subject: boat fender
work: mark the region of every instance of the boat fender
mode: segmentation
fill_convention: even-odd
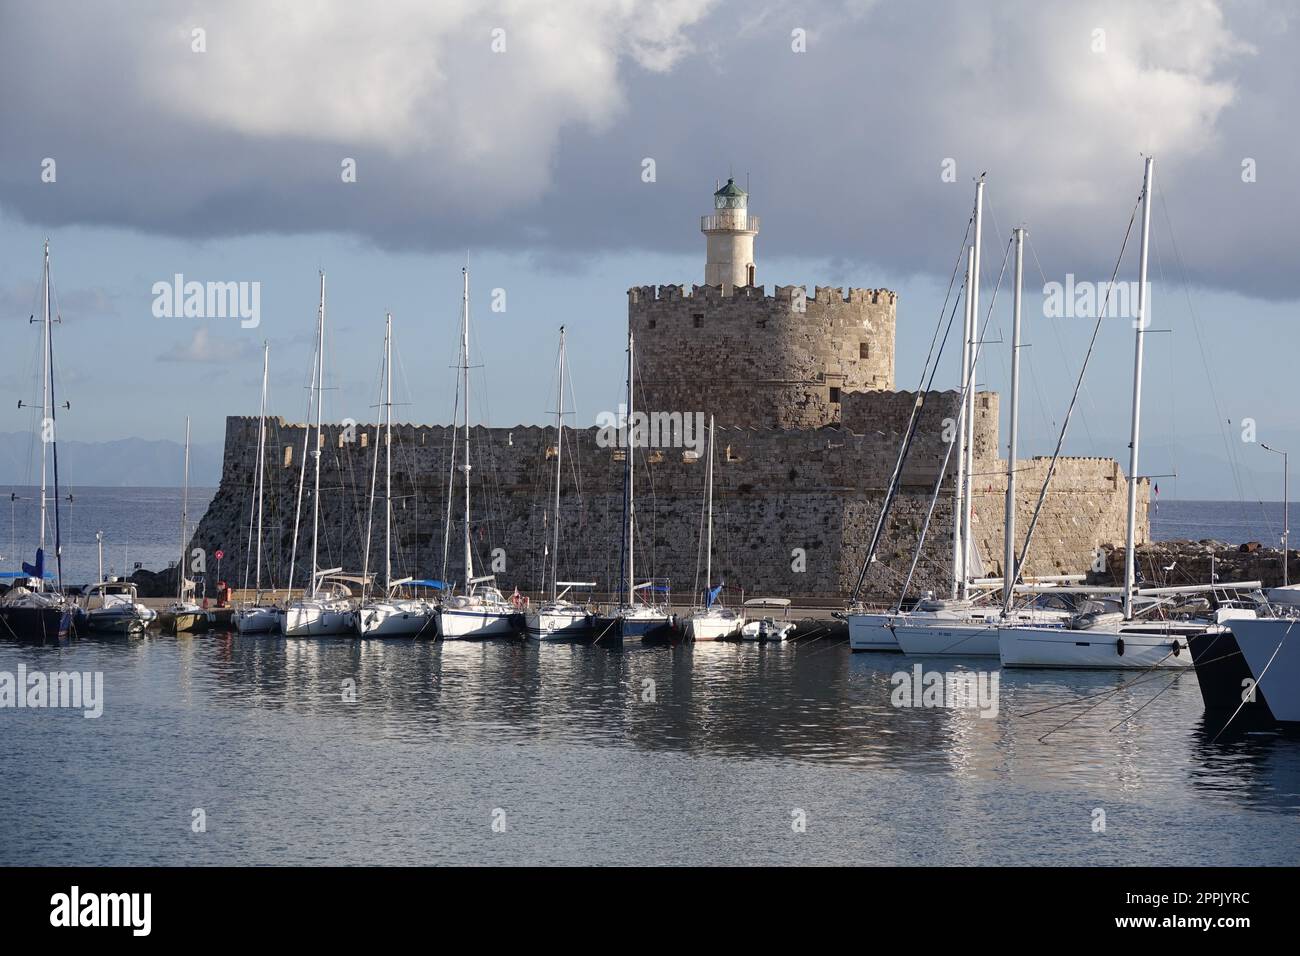
[[[1125,651],[1124,639],[1118,638],[1116,642],[1116,649],[1118,656],[1123,656]]]
[[[1178,657],[1180,655],[1182,646],[1176,638],[1173,642],[1173,646],[1172,653],[1174,657]]]

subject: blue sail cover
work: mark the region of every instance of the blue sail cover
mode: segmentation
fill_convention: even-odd
[[[724,585],[719,585],[706,591],[706,608],[711,608],[714,603],[723,589]]]
[[[43,549],[38,548],[36,552],[35,565],[30,565],[25,562],[22,563],[22,570],[27,576],[42,579],[44,578],[44,554]]]
[[[444,590],[448,587],[446,583],[438,580],[422,579],[418,579],[405,582],[407,586],[418,587],[425,587]]]

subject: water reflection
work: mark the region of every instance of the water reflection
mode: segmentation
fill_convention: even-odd
[[[105,669],[118,709],[133,709],[146,721],[151,702],[246,715],[260,711],[314,717],[325,732],[405,743],[577,745],[866,769],[885,769],[975,783],[1010,784],[1155,801],[1195,794],[1236,806],[1295,815],[1300,807],[1300,741],[1234,732],[1223,736],[1206,720],[1192,672],[1138,679],[1127,673],[993,670],[1001,684],[996,717],[961,709],[893,706],[891,676],[918,663],[900,655],[851,655],[843,643],[625,645],[611,648],[561,644],[330,639],[288,642],[276,637],[212,634],[207,636],[82,642],[68,648],[3,648],[5,660],[22,659],[31,667]],[[925,670],[987,673],[988,661],[921,661]]]

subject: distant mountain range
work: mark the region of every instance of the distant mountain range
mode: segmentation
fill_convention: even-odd
[[[179,487],[183,482],[184,445],[174,441],[128,438],[102,442],[60,441],[58,445],[60,478],[68,487],[83,486],[126,487],[155,486]],[[0,432],[0,485],[39,485],[39,448],[34,446],[30,432]],[[196,487],[213,487],[219,483],[223,453],[222,444],[191,443],[190,484]]]

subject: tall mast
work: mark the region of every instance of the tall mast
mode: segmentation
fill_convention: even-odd
[[[984,183],[982,179],[976,183],[972,280],[969,288],[970,308],[970,351],[969,355],[970,369],[966,398],[967,410],[965,423],[966,431],[966,457],[963,525],[964,533],[962,560],[963,578],[961,589],[963,598],[969,596],[969,583],[972,576],[969,565],[973,540],[972,527],[975,430],[975,395],[977,384],[977,365],[980,348],[979,337],[979,301],[982,239],[982,214]]]
[[[46,439],[48,434],[47,430],[52,411],[49,391],[51,371],[50,352],[51,336],[50,283],[50,264],[49,243],[47,239],[44,246],[42,325],[42,396],[41,427],[42,439],[40,508],[39,509],[39,548],[43,553],[46,543],[47,503],[47,460],[49,443]]]
[[[377,472],[379,457],[380,428],[376,424],[374,451],[372,457],[372,472],[367,503],[367,512],[366,529],[363,556],[362,574],[363,602],[366,598],[369,588],[369,562],[370,558],[373,526],[373,515],[377,482]],[[389,316],[386,324],[383,374],[386,375],[389,356],[388,344],[391,331],[391,316]]]
[[[1127,512],[1124,600],[1124,619],[1132,618],[1135,578],[1135,546],[1141,403],[1141,383],[1143,360],[1144,333],[1149,317],[1149,288],[1147,278],[1153,174],[1153,158],[1147,157],[1145,161],[1143,196],[1143,217],[1139,267],[1139,296],[1135,338],[1134,378],[1131,430]]]
[[[311,427],[309,421],[304,430],[303,448],[295,508],[295,515],[286,598],[290,596],[292,592],[301,520],[302,495],[305,484],[306,466],[309,455],[309,447],[311,435]],[[310,420],[311,402],[315,397],[316,383],[316,362],[314,356],[311,368],[311,386],[309,392],[309,404],[306,417]]]
[[[706,590],[711,590],[711,562],[713,515],[713,469],[714,447],[714,417],[711,413],[708,452],[708,460],[706,472],[707,490],[706,496],[707,504],[707,534],[706,557]]]
[[[462,269],[463,277],[462,318],[462,385],[464,401],[463,419],[464,423],[464,459],[463,468],[465,477],[464,486],[464,543],[465,593],[468,594],[472,586],[473,573],[470,519],[470,475],[471,471],[470,456],[469,409],[469,284],[467,267]]]
[[[1009,438],[1007,472],[1007,482],[1004,523],[1003,598],[1005,607],[1009,606],[1016,576],[1015,524],[1016,494],[1016,469],[1018,437],[1019,387],[1020,364],[1019,357],[1021,334],[1024,238],[1025,231],[1021,226],[1013,230],[1015,246],[1015,274],[1011,360]]]
[[[254,513],[250,515],[250,527],[256,520],[256,530],[254,587],[256,592],[255,601],[260,601],[260,578],[262,551],[263,521],[264,467],[266,420],[266,410],[269,362],[269,343],[264,343],[264,355],[262,388],[259,418],[259,436],[256,460]],[[248,585],[247,565],[245,567],[245,590]]]
[[[184,602],[185,597],[186,569],[187,530],[188,518],[188,490],[190,455],[190,417],[186,416],[186,424],[184,458],[180,545],[180,561],[178,565],[178,602]]]
[[[391,366],[392,362],[391,339],[391,313],[386,313],[385,355],[386,405],[385,454],[386,480],[385,501],[386,514],[385,519],[385,594],[392,586],[391,548],[392,497],[391,478],[392,414],[392,377]]]
[[[313,452],[314,464],[313,516],[311,575],[311,598],[316,596],[318,589],[317,573],[318,565],[319,504],[320,486],[320,468],[323,451],[322,429],[323,379],[323,344],[325,317],[325,273],[320,271],[320,298],[318,314],[317,358],[316,381],[316,446]]]
[[[967,395],[970,372],[971,291],[974,253],[972,248],[968,246],[965,285],[965,303],[961,373],[960,380],[960,406],[958,414],[956,442],[957,473],[954,484],[952,569],[951,576],[951,598],[956,599],[961,597],[964,589],[966,555],[964,527],[964,500],[965,496]]]
[[[627,582],[627,605],[633,608],[635,601],[634,544],[635,525],[634,504],[634,475],[635,437],[633,425],[634,391],[634,332],[629,327],[628,340],[628,388],[627,403],[628,407],[626,463],[625,467],[626,481],[626,523],[625,534],[626,538]]]
[[[563,417],[564,401],[565,347],[565,327],[561,325],[558,370],[558,394],[556,428],[557,439],[556,450],[556,471],[553,519],[552,584],[552,601],[558,601],[558,557],[560,534],[559,514],[560,502],[560,486],[562,474]]]

